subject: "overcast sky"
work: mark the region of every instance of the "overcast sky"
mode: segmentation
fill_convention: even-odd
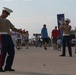
[[[7,7],[13,10],[13,12],[8,18],[15,26],[15,27],[24,29],[29,31],[30,37],[32,37],[33,33],[40,33],[44,23],[45,25],[46,23],[47,27],[49,36],[51,36],[51,32],[55,25],[56,27],[57,23],[57,14],[61,14],[63,13],[65,14],[65,18],[69,18],[71,21],[71,25],[73,30],[74,29],[76,25],[76,0],[0,0],[0,14],[1,12],[3,8],[3,7]]]

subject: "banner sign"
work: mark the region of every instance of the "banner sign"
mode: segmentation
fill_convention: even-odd
[[[57,20],[58,26],[59,32],[60,30],[60,38],[62,38],[62,34],[63,34],[62,30],[59,29],[61,24],[62,26],[64,24],[64,20],[65,20],[64,14],[57,14]]]

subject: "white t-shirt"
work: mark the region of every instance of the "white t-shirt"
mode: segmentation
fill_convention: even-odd
[[[22,39],[22,34],[21,33],[17,33],[16,35],[16,39]]]

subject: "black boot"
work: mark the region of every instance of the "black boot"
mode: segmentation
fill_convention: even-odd
[[[0,68],[0,72],[6,72],[1,68]]]
[[[64,57],[66,56],[62,54],[61,56],[60,54],[60,57]]]
[[[4,69],[4,71],[14,71],[16,70],[11,68],[9,69]]]

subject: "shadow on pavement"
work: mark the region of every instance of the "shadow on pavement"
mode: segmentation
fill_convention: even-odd
[[[43,73],[31,72],[25,72],[15,71],[17,72],[12,72],[12,74],[23,75],[71,75],[69,74],[49,74]]]

